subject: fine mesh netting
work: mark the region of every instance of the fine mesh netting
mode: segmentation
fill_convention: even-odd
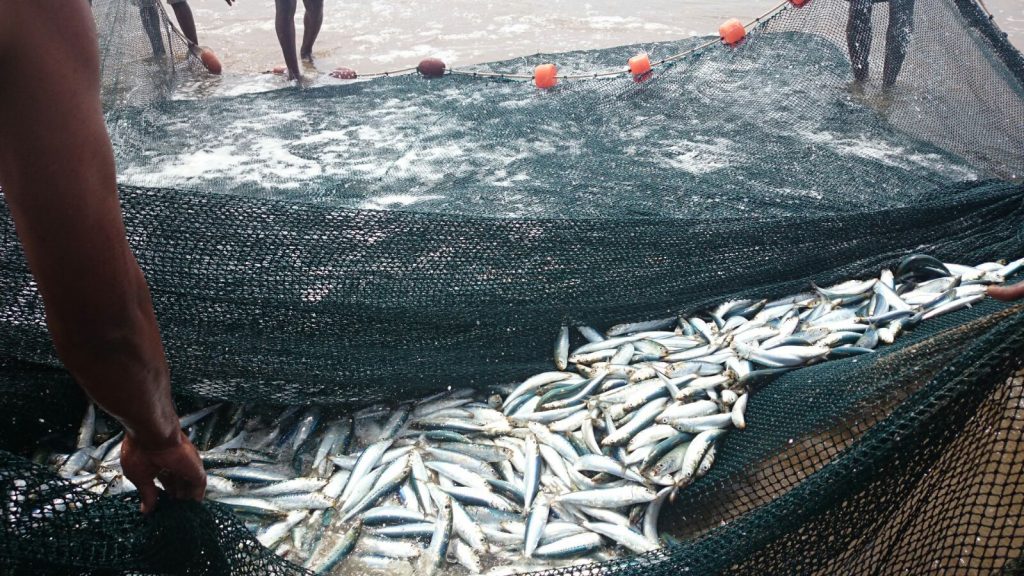
[[[514,382],[550,366],[552,343],[561,322],[611,325],[703,310],[731,297],[778,297],[891,268],[905,255],[922,251],[948,262],[973,263],[1024,256],[1024,63],[977,6],[968,0],[916,0],[906,61],[893,89],[881,89],[889,5],[873,7],[869,82],[855,87],[846,45],[847,2],[819,0],[769,16],[736,48],[716,44],[696,51],[635,84],[629,76],[563,82],[548,92],[524,83],[453,74],[432,81],[415,76],[217,97],[215,81],[195,79],[200,68],[159,8],[156,19],[131,0],[96,0],[108,125],[115,143],[128,236],[149,281],[179,399],[353,406],[427,394],[450,385],[483,387]],[[591,573],[1013,573],[1024,545],[1021,450],[1024,308],[989,301],[927,322],[876,353],[795,370],[752,393],[745,430],[733,432],[719,449],[715,467],[662,514],[662,530],[680,541],[668,549],[586,570]],[[0,572],[279,574],[300,572],[264,549],[223,507],[175,504],[144,520],[132,498],[97,498],[22,458],[41,437],[73,431],[82,405],[52,398],[78,395],[52,350],[39,299],[5,208],[0,223],[0,459]],[[565,73],[591,73],[621,66],[637,46],[516,59],[473,68],[529,73],[538,62],[555,61]],[[653,60],[699,46],[700,39],[645,46]]]

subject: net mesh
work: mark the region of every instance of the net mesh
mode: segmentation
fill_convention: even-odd
[[[894,89],[881,86],[891,5],[876,3],[871,18],[870,80],[855,87],[847,49],[847,2],[822,0],[771,15],[737,48],[715,45],[695,51],[640,83],[625,77],[564,82],[552,91],[460,74],[432,80],[410,76],[265,93],[198,97],[217,84],[193,79],[200,67],[163,14],[127,0],[96,0],[107,118],[119,163],[121,197],[130,241],[149,280],[178,395],[236,401],[352,405],[428,393],[448,385],[484,387],[514,381],[548,366],[552,342],[560,322],[606,325],[701,310],[726,298],[779,296],[877,271],[913,251],[965,263],[1024,256],[1024,63],[974,3],[963,0],[916,0],[906,60]],[[662,515],[662,530],[680,541],[668,549],[586,569],[590,573],[987,573],[1016,571],[1024,540],[1020,449],[1024,308],[987,302],[928,322],[870,358],[839,360],[789,373],[752,395],[745,430],[728,436],[713,469]],[[13,573],[288,574],[300,572],[264,549],[222,507],[170,503],[145,520],[131,498],[98,498],[23,458],[40,437],[73,431],[80,404],[52,402],[56,395],[81,398],[52,351],[41,305],[6,210],[0,214],[0,480],[0,569]],[[478,68],[529,73],[537,62],[556,61],[564,72],[588,73],[622,65],[636,46],[511,60]],[[696,47],[701,39],[645,46],[655,59]]]

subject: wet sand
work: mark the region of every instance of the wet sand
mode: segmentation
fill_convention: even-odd
[[[365,74],[413,65],[426,56],[441,57],[451,66],[474,64],[543,52],[556,52],[643,43],[714,34],[722,21],[733,16],[746,22],[776,6],[777,0],[648,0],[642,3],[607,0],[418,0],[403,2],[395,0],[372,0],[360,2],[325,0],[325,21],[315,49],[319,69],[328,70],[345,65]],[[222,0],[190,0],[197,20],[201,44],[211,46],[221,58],[227,71],[247,74],[263,71],[283,63],[274,28],[274,0],[240,0],[231,8]],[[985,0],[996,21],[1018,47],[1024,47],[1024,3],[1020,0]],[[297,32],[301,37],[303,10],[300,3],[296,16]]]

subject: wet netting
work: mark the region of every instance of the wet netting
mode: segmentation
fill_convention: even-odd
[[[150,284],[179,399],[351,407],[426,395],[446,387],[505,385],[550,368],[552,344],[561,324],[610,325],[703,311],[729,298],[772,298],[857,277],[873,277],[912,252],[966,264],[1024,257],[1024,60],[973,0],[915,0],[909,27],[898,27],[889,42],[906,44],[906,58],[894,85],[882,86],[890,12],[908,5],[879,2],[855,42],[871,41],[867,81],[855,83],[847,45],[848,1],[817,0],[771,13],[735,48],[701,39],[515,59],[467,68],[432,80],[410,75],[249,94],[207,78],[158,5],[128,0],[95,0],[108,124],[115,147],[128,235]],[[719,448],[715,467],[661,514],[661,528],[675,543],[655,552],[562,572],[597,574],[1015,574],[1023,564],[1024,307],[987,301],[931,320],[874,353],[793,370],[752,392],[744,430],[731,433]],[[144,519],[133,496],[97,497],[25,458],[42,437],[73,434],[85,404],[51,348],[41,304],[5,207],[0,211],[0,449],[0,574],[298,574],[303,572],[262,547],[225,507],[169,502]],[[637,83],[630,75],[561,81],[553,90],[472,72],[530,73],[538,63],[557,62],[560,73],[586,75],[621,67],[640,48],[658,59],[690,51]]]

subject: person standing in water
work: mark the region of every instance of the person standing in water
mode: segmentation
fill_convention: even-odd
[[[161,56],[165,53],[160,26],[161,22],[158,6],[158,0],[135,0],[139,6],[141,20],[155,56]],[[187,0],[166,0],[174,12],[181,31],[192,46],[198,46],[199,42],[194,17]]]
[[[297,0],[276,0],[276,9],[275,28],[285,61],[288,80],[301,80],[301,75],[295,46],[296,34],[294,19],[296,10]],[[311,64],[313,60],[313,46],[317,38],[323,23],[323,0],[303,0],[304,10],[303,40],[298,55],[302,60]]]
[[[886,35],[885,56],[882,79],[883,89],[888,90],[894,86],[903,64],[910,41],[913,25],[913,16],[914,0],[850,0],[849,17],[846,31],[848,47],[856,87],[860,89],[867,80],[869,72],[869,59],[872,40],[871,17],[874,2],[887,2],[889,10],[888,25]]]

